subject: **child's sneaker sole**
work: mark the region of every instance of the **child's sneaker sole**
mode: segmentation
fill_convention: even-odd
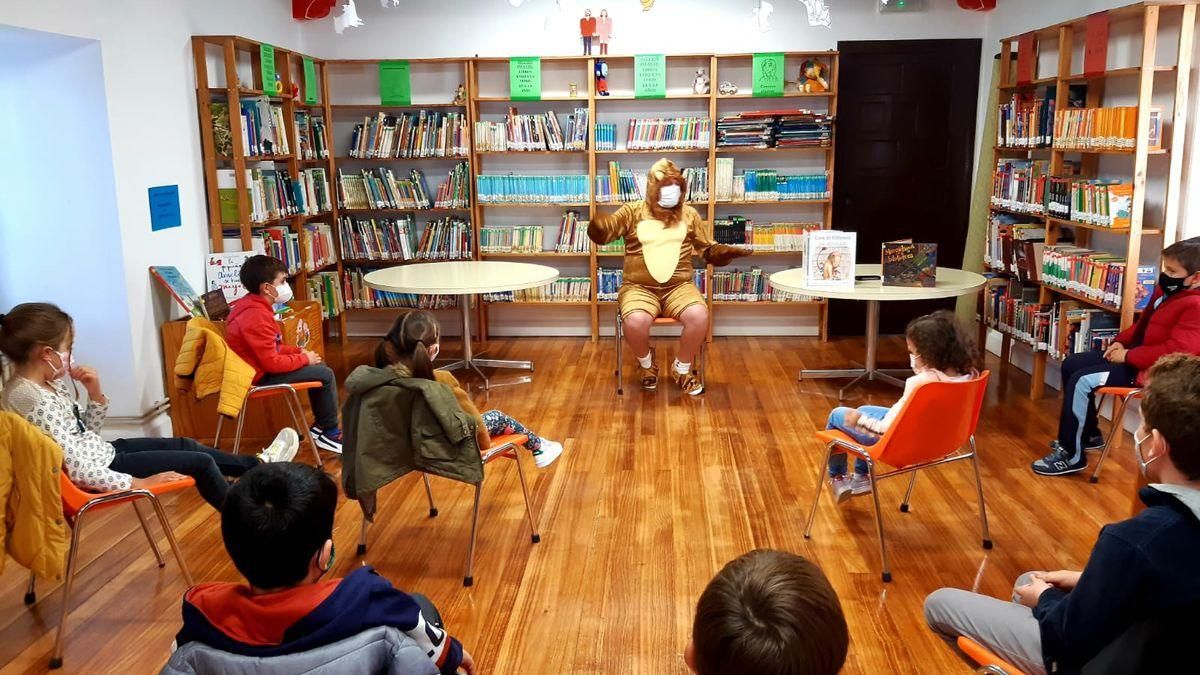
[[[543,439],[542,444],[537,451],[532,452],[535,461],[535,465],[540,469],[546,468],[555,462],[561,455],[563,451],[563,447],[561,443],[550,441]]]
[[[343,451],[341,443],[328,438],[323,433],[318,435],[313,435],[312,439],[318,448],[330,452],[341,455]]]

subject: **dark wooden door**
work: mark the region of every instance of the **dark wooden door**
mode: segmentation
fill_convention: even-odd
[[[910,237],[919,243],[937,242],[939,266],[962,267],[970,200],[981,44],[979,39],[948,40],[872,41],[839,42],[840,59],[838,118],[836,124],[836,174],[832,226],[836,229],[857,232],[857,254],[859,263],[879,263],[881,242]],[[880,326],[883,333],[900,333],[910,318],[940,307],[953,307],[953,300],[923,303],[883,303]],[[830,331],[836,335],[861,335],[865,325],[865,306],[860,302],[834,301],[830,309]]]

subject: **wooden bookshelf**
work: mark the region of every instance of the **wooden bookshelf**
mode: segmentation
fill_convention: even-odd
[[[1126,38],[1141,42],[1136,64],[1087,75],[1081,73],[1087,16],[1035,30],[1042,54],[1057,54],[1056,74],[1037,76],[1022,84],[1014,81],[1019,35],[1000,40],[1000,63],[999,102],[1003,104],[1015,93],[1030,93],[1053,84],[1056,110],[1067,110],[1070,84],[1087,83],[1086,108],[1105,107],[1105,82],[1117,78],[1137,78],[1136,105],[1138,110],[1134,148],[1121,150],[1087,150],[993,147],[993,167],[1001,158],[1034,158],[1033,152],[1049,153],[1049,176],[1063,176],[1065,157],[1079,157],[1080,178],[1101,178],[1100,157],[1112,155],[1128,155],[1132,165],[1120,169],[1134,185],[1129,228],[1107,228],[1045,215],[1034,215],[992,206],[991,212],[1018,214],[1045,224],[1045,245],[1057,244],[1069,229],[1077,246],[1100,248],[1091,235],[1099,232],[1120,237],[1121,247],[1108,252],[1123,255],[1127,262],[1119,305],[1113,306],[1077,293],[1040,283],[1039,303],[1043,305],[1065,298],[1119,314],[1122,329],[1134,322],[1138,264],[1142,261],[1143,239],[1154,236],[1157,240],[1146,243],[1148,249],[1177,240],[1182,176],[1182,144],[1172,153],[1164,141],[1163,149],[1151,149],[1147,143],[1152,103],[1160,103],[1167,93],[1173,102],[1164,112],[1163,136],[1182,139],[1188,112],[1188,93],[1197,5],[1190,2],[1141,2],[1108,11],[1111,40]],[[1160,226],[1146,226],[1147,174],[1151,168],[1163,175],[1162,187],[1155,195],[1163,205]],[[1036,400],[1044,395],[1047,351],[1034,350],[1030,396]],[[1161,26],[1177,25],[1176,64],[1155,64],[1160,35],[1175,35]],[[1013,336],[1003,331],[1001,358],[1008,365]],[[980,341],[986,338],[988,325],[980,315]],[[1151,157],[1165,157],[1166,165],[1151,163]],[[1157,76],[1174,73],[1173,79]],[[1113,27],[1124,27],[1114,35]]]

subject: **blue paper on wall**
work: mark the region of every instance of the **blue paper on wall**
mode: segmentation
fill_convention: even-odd
[[[152,232],[181,226],[181,218],[178,185],[166,185],[148,188]]]

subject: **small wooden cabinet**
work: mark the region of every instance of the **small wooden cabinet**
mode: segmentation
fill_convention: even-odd
[[[186,331],[187,319],[164,323],[161,330],[164,356],[163,370],[170,406],[173,434],[177,437],[190,437],[211,447],[215,434],[217,419],[216,407],[219,396],[215,394],[197,402],[194,389],[183,390],[178,387],[174,373],[174,366]],[[272,439],[282,427],[293,425],[292,419],[282,398],[272,398],[247,402],[248,417],[243,430],[242,451],[249,453],[255,452]],[[294,310],[278,322],[285,344],[296,345],[325,355],[319,303],[308,301],[295,301],[289,304]],[[237,421],[227,419],[222,429],[221,446],[225,449],[232,448]],[[311,424],[313,419],[306,395],[301,394],[306,426]],[[224,335],[224,322],[213,322]]]

